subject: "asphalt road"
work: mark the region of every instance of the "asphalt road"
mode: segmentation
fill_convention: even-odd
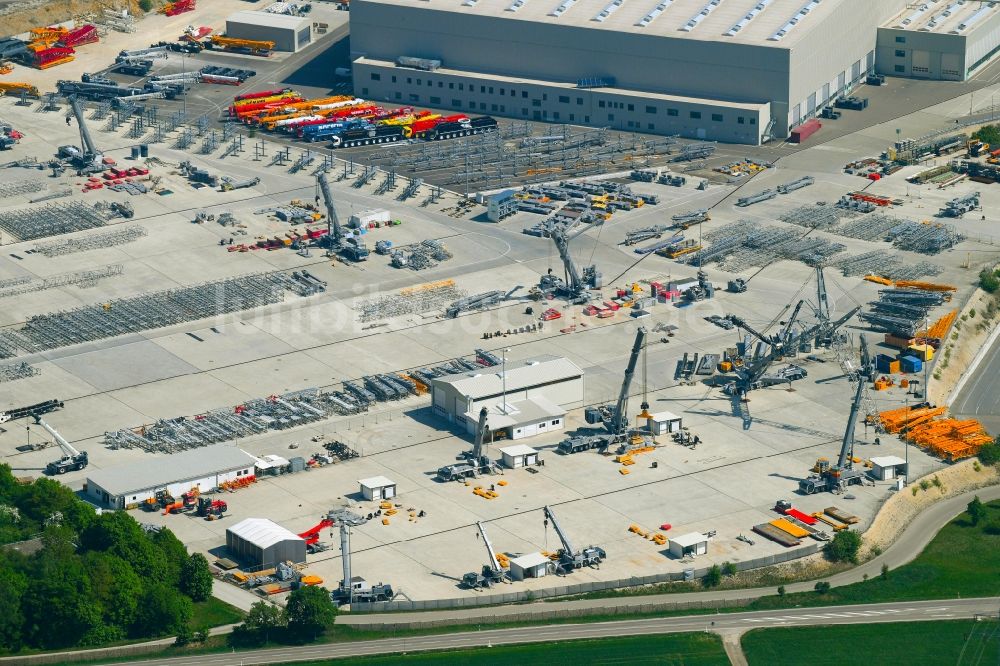
[[[964,384],[951,407],[952,412],[958,417],[976,418],[985,426],[988,432],[995,434],[1000,433],[1000,336],[996,336],[991,347],[982,361]]]
[[[501,645],[703,631],[739,631],[756,628],[917,621],[931,621],[970,618],[978,614],[996,616],[1000,607],[1000,597],[949,601],[908,602],[867,605],[809,608],[775,612],[765,611],[704,616],[661,618],[582,624],[544,626],[464,632],[452,634],[402,638],[389,638],[370,641],[284,648],[226,654],[168,658],[136,662],[152,666],[232,666],[281,663],[332,658],[448,649],[492,647]]]

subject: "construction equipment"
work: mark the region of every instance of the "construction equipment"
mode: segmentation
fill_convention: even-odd
[[[38,414],[32,414],[35,423],[47,431],[58,445],[64,454],[59,460],[48,463],[45,469],[46,474],[51,475],[63,474],[69,471],[76,471],[84,469],[89,463],[88,453],[79,451],[74,447],[43,419]]]
[[[547,274],[542,276],[538,286],[539,290],[546,295],[557,293],[573,303],[584,303],[590,300],[587,289],[600,289],[602,285],[602,277],[595,264],[585,268],[581,276],[569,249],[569,245],[572,240],[589,229],[585,226],[571,236],[567,235],[565,226],[559,224],[551,223],[548,227],[549,234],[556,246],[564,268],[564,275],[562,279],[552,273],[551,268]]]
[[[307,552],[312,553],[321,552],[327,549],[326,545],[320,542],[320,535],[323,530],[332,527],[334,522],[331,518],[327,517],[321,520],[318,524],[298,535],[301,538],[305,541]]]
[[[743,293],[747,291],[748,286],[747,281],[742,278],[736,278],[736,279],[728,281],[727,287],[727,291],[731,293]]]
[[[465,586],[471,589],[489,588],[496,584],[510,581],[509,571],[501,566],[493,547],[489,539],[482,521],[477,521],[476,525],[488,553],[488,563],[482,567],[481,572],[471,572],[463,575],[462,581]]]
[[[24,407],[15,408],[5,412],[0,412],[0,423],[31,417],[37,416],[54,411],[63,407],[63,403],[57,399],[53,399]]]
[[[863,309],[859,306],[855,307],[839,319],[831,321],[831,317],[828,294],[826,288],[823,269],[820,265],[815,268],[817,285],[817,302],[814,307],[814,311],[819,323],[814,328],[815,330],[808,336],[804,335],[799,338],[803,341],[813,338],[817,347],[830,347],[833,343],[833,339],[840,327]]]
[[[488,411],[487,407],[481,407],[473,447],[470,451],[463,451],[458,458],[463,462],[442,467],[438,469],[437,474],[438,478],[443,481],[460,480],[477,476],[486,473],[497,473],[499,469],[498,465],[487,456],[483,454],[483,447],[486,436],[489,431],[488,424]]]
[[[275,46],[275,42],[262,40],[251,40],[234,38],[220,35],[212,35],[206,47],[212,49],[217,49],[236,53],[240,53],[265,57],[270,55]]]
[[[318,172],[315,177],[326,206],[327,214],[328,233],[321,239],[332,252],[338,253],[352,261],[358,262],[367,260],[370,252],[363,242],[357,237],[345,237],[338,218],[333,197],[331,193],[325,172]]]
[[[579,551],[575,550],[568,538],[562,529],[550,507],[544,506],[543,511],[545,518],[545,526],[547,527],[550,521],[563,547],[557,552],[555,560],[556,564],[556,574],[565,575],[585,566],[599,568],[600,564],[607,556],[603,548],[592,545],[586,547]]]
[[[224,175],[221,179],[220,187],[220,191],[228,191],[252,187],[260,183],[260,177],[255,177],[243,179],[234,179]]]
[[[228,504],[222,500],[214,500],[210,497],[205,496],[197,497],[197,515],[207,518],[212,517],[218,518],[224,513],[228,511]]]
[[[330,594],[337,604],[352,604],[356,602],[370,603],[385,601],[391,601],[395,595],[391,585],[380,583],[373,585],[368,583],[364,578],[351,576],[351,569],[350,531],[347,522],[341,521],[339,525],[340,530],[343,577],[337,589]]]
[[[22,82],[0,82],[0,95],[7,95],[11,94],[18,95],[25,94],[28,96],[38,98],[40,95],[38,88],[34,85]]]
[[[826,491],[839,493],[845,490],[849,485],[862,483],[865,474],[864,467],[855,470],[853,460],[854,433],[862,401],[864,381],[858,383],[836,466],[831,466],[830,461],[824,458],[818,459],[814,468],[814,473],[799,482],[799,490],[805,494],[813,494]]]
[[[83,175],[101,172],[105,168],[102,162],[103,156],[97,148],[87,126],[82,109],[77,96],[73,95],[69,99],[73,113],[76,119],[81,141],[81,148],[68,145],[59,147],[59,154],[67,159],[77,170],[78,174]]]
[[[630,430],[627,403],[629,393],[640,353],[645,347],[647,332],[644,327],[638,327],[632,350],[626,368],[618,399],[613,408],[608,405],[588,408],[585,413],[586,421],[591,424],[602,423],[608,432],[604,434],[571,437],[559,443],[557,450],[562,453],[569,454],[595,448],[604,453],[613,444],[620,444],[619,454],[627,453],[633,446],[641,446],[645,444],[640,434]]]

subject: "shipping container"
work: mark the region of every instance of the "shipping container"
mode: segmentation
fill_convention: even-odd
[[[923,363],[918,357],[907,355],[900,358],[900,363],[901,371],[905,373],[916,373],[922,371]]]
[[[924,344],[911,344],[907,349],[907,353],[916,357],[925,362],[933,359],[934,351],[930,345]]]
[[[814,118],[809,120],[792,130],[789,138],[789,142],[794,143],[802,143],[819,130],[822,126],[819,120]]]
[[[884,340],[884,344],[900,349],[905,349],[914,344],[916,339],[912,338],[905,338],[886,333]]]

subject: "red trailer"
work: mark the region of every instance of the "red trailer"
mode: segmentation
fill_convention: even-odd
[[[95,43],[99,41],[99,37],[97,29],[94,25],[89,24],[85,24],[66,33],[57,43],[58,46],[65,47],[76,47],[87,44]]]
[[[785,515],[793,518],[807,525],[811,526],[816,524],[817,520],[815,517],[804,513],[796,509],[792,508],[785,511]]]
[[[404,131],[404,135],[410,138],[418,138],[422,137],[430,130],[443,123],[465,123],[469,122],[469,118],[462,114],[458,114],[449,116],[425,120],[418,120],[407,127]]]
[[[239,102],[244,100],[265,98],[292,92],[292,90],[288,88],[283,88],[279,89],[249,92],[234,96],[234,102]]]
[[[74,56],[75,50],[70,47],[52,47],[47,49],[43,49],[35,52],[33,65],[39,69],[45,69],[71,61],[76,57]]]
[[[822,125],[819,120],[814,118],[805,122],[794,129],[790,132],[789,142],[796,143],[802,143],[820,129]]]

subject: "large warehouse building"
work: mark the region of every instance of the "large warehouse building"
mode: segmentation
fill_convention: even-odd
[[[962,81],[990,61],[1000,48],[1000,5],[976,0],[925,0],[918,3],[914,3],[887,23],[879,30],[876,59],[878,71],[883,74],[919,78]]]
[[[226,529],[226,546],[228,551],[243,564],[246,569],[254,571],[275,567],[277,563],[289,561],[295,564],[305,562],[307,549],[305,540],[297,535],[267,519],[248,518]]]
[[[790,129],[818,111],[828,101],[874,70],[878,28],[911,4],[904,0],[358,0],[351,4],[351,43],[355,92],[375,99],[483,114],[559,122],[751,144],[787,135]]]
[[[220,444],[170,455],[110,468],[92,471],[88,476],[86,484],[86,494],[97,504],[115,509],[131,508],[155,497],[157,492],[162,490],[175,497],[195,489],[205,493],[216,489],[223,483],[254,475],[256,458],[236,447]]]

